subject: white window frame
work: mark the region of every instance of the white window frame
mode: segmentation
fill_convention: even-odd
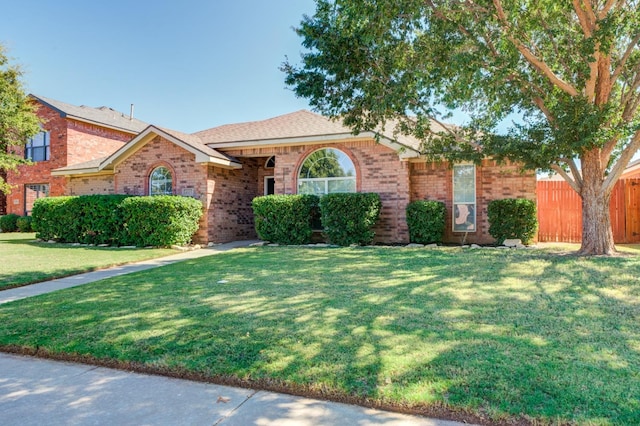
[[[43,184],[24,184],[24,209],[25,215],[30,215],[31,211],[27,209],[27,195],[29,190],[34,191],[36,194],[35,200],[42,198],[49,197],[50,191],[50,186],[47,182]]]
[[[158,166],[153,169],[149,176],[148,185],[149,190],[148,194],[151,196],[156,195],[173,195],[173,183],[174,177],[172,171],[168,167],[164,166]],[[153,176],[155,172],[160,169],[164,169],[168,172],[170,176],[171,188],[171,192],[166,192],[166,186],[164,192],[160,193],[153,193]],[[165,185],[167,180],[165,179]]]
[[[329,194],[329,181],[353,181],[354,194],[357,190],[357,170],[353,161],[344,151],[334,147],[324,147],[307,154],[298,171],[297,188],[297,193],[300,194],[300,188],[302,183],[309,182],[324,182],[324,192],[320,194],[313,193],[320,196]],[[300,174],[302,167],[313,153],[323,150],[333,150],[337,151],[348,158],[354,170],[354,176],[338,177],[314,178],[301,178]]]
[[[271,156],[265,161],[264,168],[267,169],[271,169],[275,168],[275,160],[275,156]],[[273,163],[274,165],[270,166],[269,163],[273,158]]]
[[[476,167],[474,163],[461,163],[453,165],[452,182],[453,180],[452,193],[452,231],[457,233],[476,232],[477,230],[477,190]],[[466,201],[464,202],[456,202],[456,176],[455,169],[458,167],[473,167],[473,202]],[[458,210],[458,206],[467,206],[467,208],[471,207],[472,210],[469,214],[473,216],[473,228],[460,229],[460,227],[456,230],[456,210]]]

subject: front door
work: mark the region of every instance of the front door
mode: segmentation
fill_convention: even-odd
[[[264,179],[264,195],[272,195],[276,192],[274,190],[275,184],[275,180],[274,176],[266,176]]]

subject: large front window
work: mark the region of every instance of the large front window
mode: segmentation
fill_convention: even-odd
[[[303,163],[298,176],[298,194],[309,194],[322,195],[332,193],[356,192],[356,176],[354,164],[346,154],[336,149],[330,148],[326,148],[315,151],[308,156]]]
[[[172,195],[173,191],[172,184],[172,176],[170,171],[165,167],[158,167],[152,171],[149,181],[149,195]]]
[[[476,229],[476,211],[475,166],[471,164],[469,165],[454,165],[453,172],[453,232],[474,232]]]
[[[45,161],[49,160],[50,156],[50,137],[49,132],[42,131],[38,133],[38,134],[31,138],[25,147],[25,158],[32,161],[36,162],[41,161]]]

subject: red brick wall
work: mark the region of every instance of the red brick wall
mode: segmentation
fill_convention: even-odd
[[[249,158],[242,158],[243,169],[233,170],[210,166],[208,172],[210,187],[207,199],[208,213],[208,240],[217,243],[256,238],[251,202],[255,197],[263,194],[263,184],[259,180],[258,170],[264,165],[263,159]]]
[[[276,163],[274,171],[275,181],[275,192],[281,194],[297,194],[297,178],[298,170],[306,156],[317,149],[331,147],[341,150],[351,158],[356,168],[357,180],[356,186],[358,192],[376,192],[380,194],[382,202],[381,218],[375,229],[376,235],[375,242],[398,243],[408,242],[408,230],[406,224],[405,210],[410,197],[409,167],[408,163],[401,161],[395,151],[372,140],[359,140],[336,143],[329,143],[312,145],[230,150],[224,152],[236,157],[245,157],[245,156],[266,158],[271,155],[276,155]]]
[[[463,240],[468,243],[489,244],[495,241],[488,233],[489,225],[487,215],[487,207],[489,202],[496,199],[509,198],[524,198],[536,201],[536,177],[534,172],[521,174],[517,166],[511,164],[500,166],[493,160],[484,160],[481,167],[476,167],[476,231],[466,234],[452,231],[453,187],[452,171],[447,163],[415,163],[411,163],[411,200],[426,199],[441,201],[445,203],[447,209],[445,235],[444,240],[451,243],[461,243]]]
[[[72,165],[81,163],[95,159],[109,156],[135,136],[132,134],[105,128],[74,120],[67,120],[67,165]]]
[[[6,196],[3,191],[2,193],[0,190],[0,216],[3,215],[7,214],[6,209]],[[6,172],[0,170],[0,179],[5,180],[6,180]]]

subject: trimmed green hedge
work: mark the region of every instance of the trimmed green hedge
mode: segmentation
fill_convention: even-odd
[[[202,204],[197,200],[185,197],[171,196],[136,197],[124,195],[89,195],[74,197],[49,197],[36,200],[32,211],[33,227],[37,232],[36,236],[41,239],[90,244],[128,245],[145,246],[169,246],[175,244],[185,244],[190,242],[192,235],[197,231],[199,220],[202,215]]]
[[[417,200],[409,204],[406,209],[406,219],[409,231],[410,239],[412,243],[426,244],[442,242],[445,229],[446,209],[445,204],[439,201],[425,200]]]
[[[48,197],[35,200],[32,210],[31,215],[33,219],[32,225],[36,232],[36,237],[45,240],[51,240],[56,239],[62,242],[67,242],[69,237],[74,234],[75,223],[74,217],[70,215],[71,211],[68,204],[71,200],[78,197],[60,196],[62,197]]]
[[[352,244],[365,245],[372,243],[375,233],[371,229],[378,221],[381,209],[381,202],[379,194],[375,193],[336,193],[324,195],[320,200],[321,221],[324,228],[324,232],[331,243],[343,246],[348,246]]]
[[[255,220],[255,228],[260,239],[280,244],[294,245],[310,243],[313,230],[312,226],[318,214],[318,197],[314,195],[269,195],[254,198],[252,204]]]
[[[0,232],[15,232],[18,230],[17,221],[20,217],[19,215],[11,213],[13,214],[3,215],[5,216],[0,216]]]
[[[505,239],[520,239],[524,245],[532,241],[535,237],[538,227],[536,208],[535,202],[527,199],[502,199],[491,201],[488,205],[489,234],[496,238],[498,244],[502,244]]]
[[[18,218],[16,222],[17,226],[19,232],[26,233],[28,233],[33,232],[32,221],[32,217],[30,216],[23,216]]]
[[[199,228],[199,221],[203,213],[203,207],[201,202],[193,198],[163,195],[164,196],[138,197],[131,197],[124,199],[120,206],[124,223],[126,239],[125,245],[150,246],[160,246],[181,245],[189,243],[192,237]]]

